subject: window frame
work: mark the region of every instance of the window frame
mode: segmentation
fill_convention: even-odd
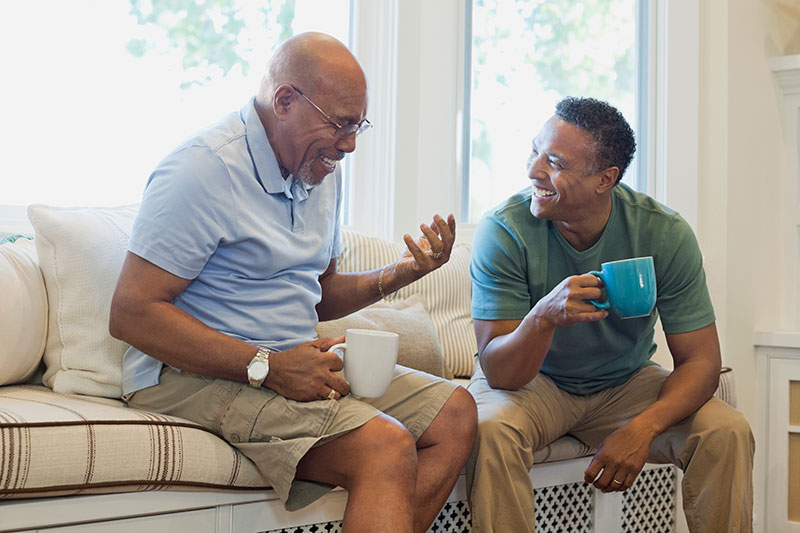
[[[372,214],[354,222],[354,229],[396,240],[404,233],[413,233],[419,223],[427,221],[434,212],[445,213],[453,212],[459,221],[466,212],[463,197],[466,156],[470,141],[463,124],[470,96],[464,91],[469,82],[469,59],[465,44],[470,0],[443,0],[434,3],[421,0],[387,0],[393,6],[381,15],[397,17],[394,22],[382,21],[393,30],[396,41],[381,44],[386,53],[381,67],[394,73],[395,91],[384,91],[383,96],[393,96],[396,101],[371,99],[370,109],[386,108],[393,125],[394,141],[383,144],[387,151],[380,154],[361,147],[355,158],[384,158],[395,163],[387,167],[390,174],[379,176],[384,188],[371,193],[359,193],[360,185],[353,186],[354,210]],[[639,20],[648,26],[641,34],[648,42],[648,54],[639,58],[640,66],[646,63],[647,98],[638,105],[646,109],[646,128],[640,128],[640,179],[646,179],[646,186],[640,182],[641,189],[678,212],[697,230],[698,198],[699,6],[692,2],[657,2],[653,0],[640,0]],[[474,225],[461,222],[459,240],[470,240]],[[359,184],[372,178],[359,167],[355,173]],[[379,44],[362,38],[361,45],[375,49]],[[389,220],[377,226],[370,221],[382,216]],[[377,72],[364,68],[372,81]],[[363,4],[368,0],[353,0]]]
[[[635,46],[637,74],[634,87],[636,112],[636,121],[631,125],[636,132],[637,148],[634,159],[626,174],[626,178],[632,174],[635,188],[648,194],[649,174],[647,165],[649,150],[648,142],[649,134],[648,124],[651,118],[648,112],[650,108],[650,96],[648,91],[650,83],[649,66],[651,58],[649,52],[653,45],[650,41],[650,10],[647,0],[635,0],[635,12],[634,19],[636,23]],[[461,215],[470,213],[470,188],[471,128],[472,121],[470,116],[471,102],[470,91],[466,90],[472,83],[472,17],[474,0],[464,0],[465,6],[463,20],[463,85],[464,89],[463,106],[466,119],[461,122],[462,153],[466,154],[459,170],[462,182]],[[522,183],[519,188],[523,188]]]

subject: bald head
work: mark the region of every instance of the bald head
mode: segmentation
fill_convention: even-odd
[[[282,85],[287,84],[298,86],[310,94],[326,93],[337,88],[366,91],[366,79],[360,64],[345,45],[333,37],[322,33],[310,32],[294,36],[282,43],[269,61],[265,75],[262,80],[257,99],[262,102],[269,102],[275,90]]]
[[[364,72],[357,60],[344,44],[331,36],[320,33],[304,33],[291,38],[281,44],[270,60],[255,101],[255,107],[284,178],[291,174],[307,184],[319,184],[334,170],[336,161],[355,149],[356,127],[365,123],[367,108],[367,85]],[[351,133],[339,134],[342,127]]]

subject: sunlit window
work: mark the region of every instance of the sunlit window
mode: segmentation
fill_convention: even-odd
[[[471,77],[469,135],[470,142],[465,205],[468,221],[476,222],[489,208],[529,185],[525,165],[532,139],[554,111],[555,104],[564,96],[588,96],[608,101],[622,112],[635,130],[638,124],[637,107],[637,75],[637,8],[635,0],[595,0],[583,2],[568,0],[473,0],[471,4]],[[635,185],[637,169],[636,161],[626,174],[625,181]]]
[[[296,33],[312,30],[323,31],[349,43],[350,0],[101,0],[4,2],[0,26],[0,47],[3,51],[4,84],[0,91],[1,145],[3,149],[3,182],[0,205],[24,205],[35,202],[57,205],[115,205],[139,202],[148,175],[161,158],[191,133],[241,108],[256,91],[265,66],[276,44]]]

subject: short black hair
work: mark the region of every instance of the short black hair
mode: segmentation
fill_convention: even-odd
[[[565,97],[557,104],[555,113],[557,117],[588,132],[594,140],[593,154],[590,154],[594,161],[587,169],[587,173],[594,173],[612,166],[619,167],[619,174],[617,182],[622,178],[632,159],[636,149],[636,144],[633,131],[624,117],[617,109],[606,102],[592,98],[574,97]]]

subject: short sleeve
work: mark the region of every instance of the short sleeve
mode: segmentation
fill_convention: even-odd
[[[229,174],[227,168],[217,155],[204,146],[190,146],[172,153],[160,163],[149,179],[133,229],[128,249],[133,253],[175,275],[185,279],[193,279],[198,276],[211,256],[222,242],[234,240],[236,235],[236,218]]]
[[[470,275],[472,280],[472,314],[474,319],[487,320],[506,320],[523,318],[530,310],[530,294],[524,250],[515,235],[494,215],[484,217],[477,226],[473,241]]]
[[[657,300],[656,304],[665,333],[683,333],[700,329],[714,322],[715,318],[713,307],[707,287],[702,255],[695,236],[690,226],[680,216],[675,215],[674,222],[663,240],[664,246],[656,258]]]

